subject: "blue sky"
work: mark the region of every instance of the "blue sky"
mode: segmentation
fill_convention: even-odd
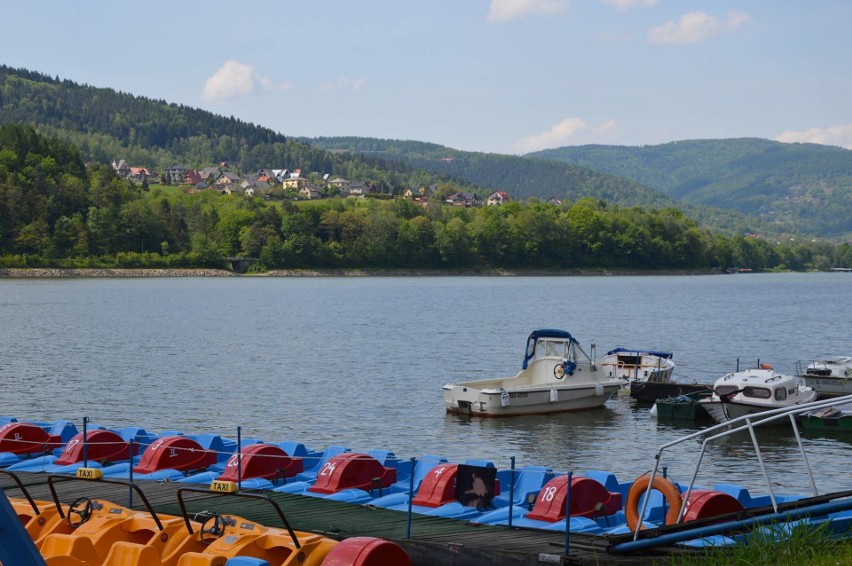
[[[0,63],[97,86],[201,108],[259,124],[291,136],[329,136],[346,135],[427,141],[469,151],[521,153],[545,148],[592,143],[640,145],[687,139],[751,137],[830,144],[852,149],[852,1],[732,0],[450,0],[158,1],[139,2],[3,0]]]

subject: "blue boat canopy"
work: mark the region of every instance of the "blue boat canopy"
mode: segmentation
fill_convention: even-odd
[[[535,355],[535,345],[539,338],[555,338],[566,339],[572,343],[578,343],[569,332],[557,329],[539,329],[533,331],[528,337],[525,355],[522,365],[522,369],[527,369],[529,360]]]
[[[662,358],[666,359],[670,359],[674,356],[672,352],[656,351],[641,349],[634,349],[619,347],[612,350],[608,351],[606,355],[618,354],[620,353],[635,354],[639,354],[644,353],[656,356]]]

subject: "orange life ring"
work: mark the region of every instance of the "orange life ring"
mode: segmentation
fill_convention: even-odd
[[[627,525],[631,531],[635,531],[640,522],[639,517],[639,502],[642,495],[651,489],[660,491],[664,496],[669,508],[665,518],[665,524],[674,524],[677,520],[683,500],[681,495],[676,486],[670,481],[660,476],[655,476],[653,484],[649,490],[650,476],[646,474],[636,479],[628,491],[625,512]]]
[[[772,365],[767,363],[761,363],[760,365],[760,369],[771,370],[773,370],[774,369]]]

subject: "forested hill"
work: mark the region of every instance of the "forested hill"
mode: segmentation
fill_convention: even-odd
[[[626,177],[663,192],[678,201],[741,211],[746,214],[797,224],[802,231],[826,237],[847,236],[852,233],[852,151],[841,148],[814,144],[789,144],[754,138],[679,141],[660,145],[635,147],[594,145],[565,147],[530,153],[529,157],[571,163]]]
[[[462,180],[494,191],[503,189],[519,201],[533,196],[545,201],[552,196],[574,202],[584,197],[592,197],[620,205],[673,206],[675,202],[661,193],[650,189],[637,182],[609,174],[597,172],[587,167],[498,154],[459,151],[442,146],[423,142],[353,137],[301,138],[314,147],[335,151],[345,151],[363,155],[370,155],[403,162],[413,167]]]
[[[289,138],[270,129],[189,107],[58,79],[35,72],[0,65],[0,123],[31,125],[44,134],[57,137],[76,146],[86,161],[109,163],[115,159],[124,159],[132,165],[148,167],[160,171],[177,164],[198,168],[226,161],[239,164],[244,171],[253,171],[264,167],[295,168],[399,187],[440,181],[440,176],[417,171],[396,161],[387,162],[372,156],[336,155]]]

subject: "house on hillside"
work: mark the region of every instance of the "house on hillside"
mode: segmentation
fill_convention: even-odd
[[[147,169],[143,167],[130,167],[129,172],[126,176],[129,181],[136,183],[144,183],[149,179],[156,176],[156,172],[151,172]]]
[[[234,173],[225,171],[219,176],[215,182],[217,186],[221,187],[233,185],[238,185],[241,180],[239,176]]]
[[[336,177],[327,181],[327,185],[331,188],[335,188],[341,190],[348,189],[350,184],[348,180],[340,177]]]
[[[217,167],[206,167],[199,171],[199,174],[203,181],[209,184],[216,182],[218,178],[222,175],[222,171]]]
[[[322,192],[317,186],[313,185],[307,185],[299,190],[299,194],[306,199],[318,199],[325,198],[325,196]]]
[[[182,184],[196,185],[199,183],[204,182],[200,175],[199,172],[193,169],[187,169],[184,174]]]
[[[369,183],[363,182],[357,182],[349,184],[349,196],[357,197],[361,197],[369,194],[374,191],[372,187]]]
[[[127,163],[124,159],[121,159],[116,162],[114,159],[112,162],[112,167],[116,172],[118,176],[123,178],[128,176],[130,169],[129,165]]]
[[[486,200],[486,206],[492,206],[501,205],[511,201],[512,200],[506,191],[500,191],[493,192]]]
[[[293,189],[300,190],[308,185],[308,180],[300,176],[291,174],[291,176],[283,180],[282,184],[285,189]]]
[[[474,207],[479,206],[481,202],[475,193],[471,192],[460,192],[449,196],[445,202],[453,206],[462,207]]]
[[[560,206],[562,205],[562,201],[556,197],[555,196],[551,196],[546,202],[547,204],[551,204],[556,206]]]
[[[166,169],[165,174],[169,182],[169,183],[177,185],[178,184],[182,184],[187,171],[187,167],[179,165],[174,165]]]

